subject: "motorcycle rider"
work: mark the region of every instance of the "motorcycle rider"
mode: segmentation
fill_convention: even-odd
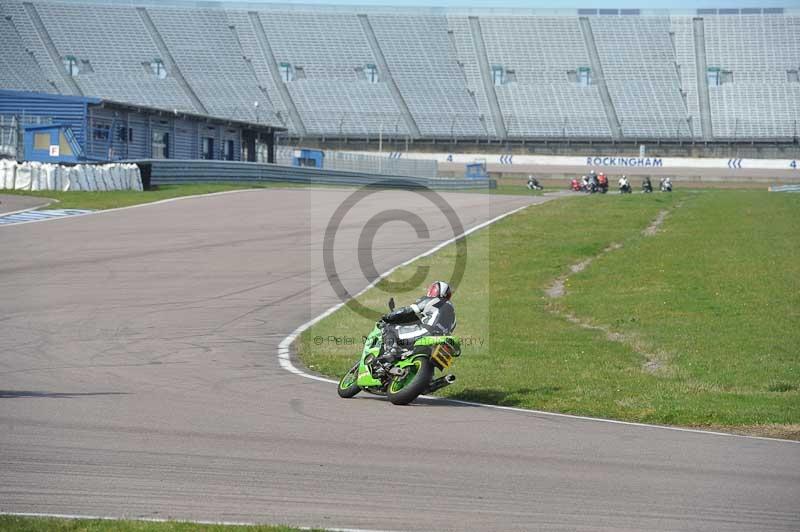
[[[608,179],[606,175],[602,172],[598,175],[598,185],[600,189],[603,193],[607,192],[608,188]]]
[[[672,185],[670,177],[666,177],[663,181],[662,185],[661,186],[661,190],[665,192],[671,192],[672,190]]]
[[[425,296],[418,299],[414,304],[399,308],[383,316],[379,322],[383,333],[384,354],[376,359],[376,367],[381,367],[387,364],[391,364],[399,358],[404,348],[412,346],[418,339],[428,335],[447,335],[452,333],[457,324],[454,307],[451,302],[452,290],[446,282],[436,281],[429,286]]]
[[[619,179],[619,189],[621,193],[625,193],[630,191],[630,184],[628,180],[626,175],[622,175]]]
[[[597,173],[593,170],[590,172],[589,181],[589,188],[591,193],[597,192],[599,184]]]
[[[542,188],[538,181],[533,175],[529,175],[528,177],[527,188],[530,190],[541,190]]]
[[[646,176],[642,182],[642,186],[643,192],[648,193],[652,192],[652,184],[649,176]]]

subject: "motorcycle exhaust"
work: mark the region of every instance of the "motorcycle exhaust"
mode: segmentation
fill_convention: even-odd
[[[432,381],[431,382],[428,389],[425,393],[431,393],[449,385],[456,381],[456,377],[452,374],[449,374]]]

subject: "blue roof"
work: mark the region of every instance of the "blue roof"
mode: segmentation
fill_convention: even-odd
[[[0,89],[0,98],[14,98],[31,100],[46,101],[57,103],[68,103],[99,104],[104,101],[99,98],[80,96],[76,96],[56,94],[36,92],[21,91]]]

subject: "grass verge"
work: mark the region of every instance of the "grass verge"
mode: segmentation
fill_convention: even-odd
[[[455,368],[460,380],[439,395],[480,402],[650,423],[726,429],[753,434],[800,438],[800,330],[796,326],[800,317],[800,247],[795,244],[800,225],[800,196],[745,191],[705,191],[646,195],[577,197],[530,208],[469,237],[466,275],[454,298],[459,318],[458,335],[471,339]],[[345,307],[302,334],[297,347],[302,361],[314,371],[340,376],[359,354],[358,340],[372,325]],[[418,263],[430,268],[427,280],[449,277],[456,247],[450,246]],[[380,309],[388,297],[379,286],[360,297],[361,302]],[[564,280],[565,296],[555,299],[544,293],[558,277]],[[663,210],[669,213],[655,236],[642,234]],[[402,305],[418,297],[419,287],[394,296]],[[407,280],[417,263],[394,273],[389,281]],[[576,274],[568,267],[593,258],[592,264]]]
[[[210,525],[175,521],[157,522],[126,520],[104,520],[27,517],[7,515],[0,515],[0,530],[15,532],[38,532],[42,531],[73,532],[98,532],[111,530],[121,532],[252,532],[298,532],[302,529],[280,526],[268,526]]]

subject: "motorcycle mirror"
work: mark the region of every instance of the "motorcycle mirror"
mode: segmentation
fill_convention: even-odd
[[[388,304],[390,311],[393,311],[395,308],[395,302],[393,298],[393,297],[389,299]]]

